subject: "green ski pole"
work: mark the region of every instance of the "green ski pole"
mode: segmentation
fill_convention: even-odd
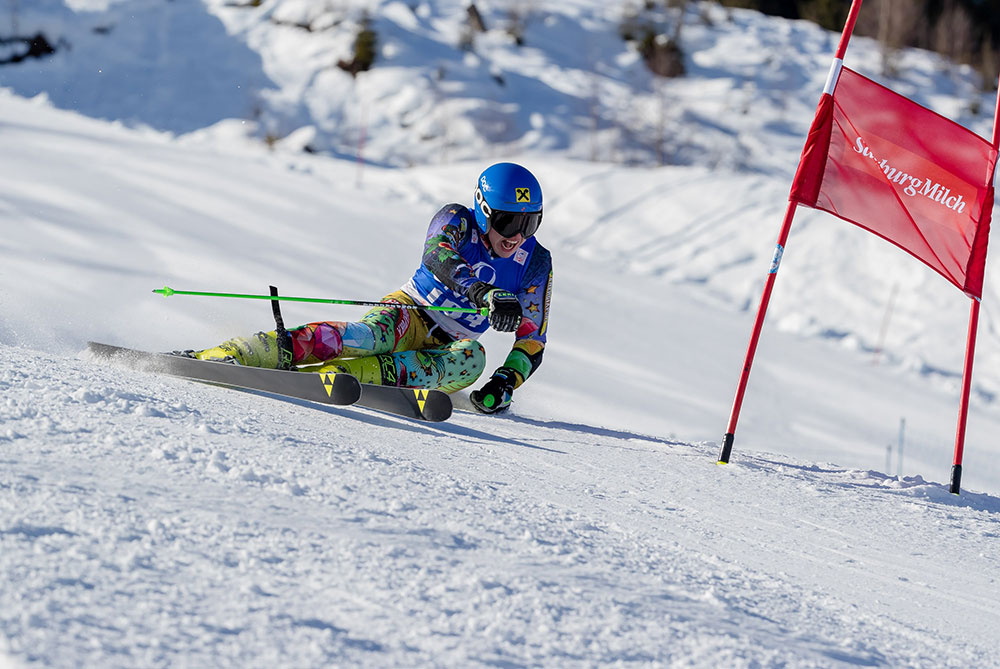
[[[486,307],[480,308],[475,308],[436,306],[400,304],[375,301],[351,300],[263,295],[176,290],[166,286],[161,289],[155,289],[151,292],[167,297],[175,295],[201,296],[240,299],[247,299],[276,300],[298,302],[319,303],[360,306],[387,306],[400,309],[450,312],[457,313],[478,313],[487,318],[490,310]]]

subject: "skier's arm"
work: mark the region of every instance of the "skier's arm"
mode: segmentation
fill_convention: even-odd
[[[422,264],[446,287],[469,300],[473,306],[489,308],[489,324],[499,331],[511,332],[517,329],[522,320],[522,311],[517,295],[477,279],[473,268],[458,250],[478,242],[479,233],[472,214],[467,208],[457,204],[451,204],[442,208],[431,221],[425,244]]]
[[[480,281],[476,278],[473,268],[460,254],[458,249],[477,232],[473,214],[462,205],[450,204],[439,210],[430,223],[425,243],[422,263],[433,275],[447,287],[460,295],[466,295],[470,287]]]
[[[516,374],[514,388],[518,387],[541,365],[547,334],[547,329],[552,283],[552,272],[551,261],[548,251],[537,246],[529,265],[522,288],[518,295],[524,317],[515,335],[516,340],[502,367],[513,370]]]
[[[510,404],[513,390],[523,384],[526,379],[532,375],[541,363],[546,340],[552,280],[551,261],[547,251],[537,246],[528,270],[525,275],[525,282],[518,296],[523,309],[524,316],[515,336],[516,340],[504,363],[481,388],[472,392],[470,398],[474,407],[483,413],[494,413],[504,410]]]

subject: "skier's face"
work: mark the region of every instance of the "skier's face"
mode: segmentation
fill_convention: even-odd
[[[512,238],[506,238],[501,235],[495,230],[491,228],[487,235],[491,248],[496,255],[502,258],[507,258],[514,254],[525,240],[521,233],[516,233]]]

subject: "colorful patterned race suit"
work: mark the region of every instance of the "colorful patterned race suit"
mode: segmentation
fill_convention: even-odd
[[[483,281],[516,294],[524,316],[503,366],[516,371],[516,388],[536,370],[541,361],[546,338],[552,274],[550,253],[530,236],[509,259],[493,256],[475,223],[472,212],[460,204],[450,204],[441,209],[432,219],[425,243],[422,263],[404,287],[382,298],[386,305],[369,310],[358,322],[325,321],[311,323],[288,330],[292,345],[292,364],[302,371],[349,372],[364,383],[438,389],[451,393],[473,384],[485,369],[485,350],[476,340],[490,326],[481,314],[393,309],[391,303],[462,307],[474,307],[465,293],[472,284]],[[280,355],[275,331],[231,339],[216,347],[193,354],[200,359],[232,359],[249,366],[278,367]]]

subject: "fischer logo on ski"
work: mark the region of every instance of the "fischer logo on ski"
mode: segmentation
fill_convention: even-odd
[[[332,395],[332,393],[336,376],[336,373],[320,373],[318,375],[326,391],[328,397]]]

